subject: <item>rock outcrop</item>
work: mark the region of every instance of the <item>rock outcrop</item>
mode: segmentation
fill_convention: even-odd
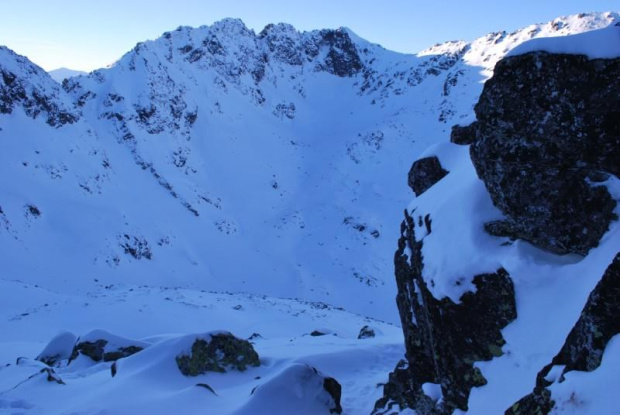
[[[63,101],[62,97],[63,93],[61,88],[40,68],[33,64],[24,57],[16,54],[5,47],[0,47],[0,97],[0,114],[11,114],[16,107],[21,107],[28,116],[35,119],[41,116],[45,118],[47,124],[54,127],[60,127],[65,124],[72,124],[80,118],[80,114],[72,108],[71,104]],[[28,80],[22,76],[25,72],[29,75]]]
[[[492,274],[477,275],[473,281],[478,291],[464,293],[458,305],[448,298],[437,300],[429,290],[422,276],[424,261],[422,254],[423,240],[416,240],[414,219],[406,213],[406,219],[401,226],[401,236],[395,258],[396,278],[398,289],[397,302],[404,333],[407,360],[400,362],[384,388],[384,397],[376,403],[374,414],[389,414],[394,409],[413,408],[419,415],[436,414],[450,414],[456,409],[467,410],[468,397],[472,388],[486,384],[486,380],[473,364],[478,361],[484,361],[503,354],[502,347],[505,343],[500,330],[517,317],[513,283],[504,268]],[[436,399],[424,393],[427,384],[439,385],[443,399]]]
[[[535,388],[533,392],[520,400],[506,411],[507,415],[547,414],[554,408],[554,402],[548,387],[556,381],[560,383],[564,381],[564,376],[567,372],[580,371],[591,372],[600,366],[605,348],[612,337],[620,333],[620,307],[618,303],[620,296],[620,251],[608,268],[600,281],[590,295],[578,321],[569,334],[562,348],[552,361],[538,373]],[[563,367],[560,373],[552,379],[549,376],[553,368],[558,366]]]
[[[127,357],[139,352],[149,345],[140,341],[128,339],[118,336],[103,330],[94,330],[79,338],[73,349],[72,353],[69,359],[69,364],[80,356],[84,356],[89,358],[95,362],[108,362],[115,361],[122,358]]]
[[[507,58],[496,65],[493,79],[488,80],[476,108],[477,122],[453,128],[451,142],[470,146],[470,156],[478,176],[483,182],[494,204],[508,218],[500,221],[479,221],[490,235],[523,239],[542,249],[558,254],[574,253],[584,255],[596,247],[616,216],[616,202],[606,185],[620,175],[620,59],[589,59],[585,56],[535,52]],[[471,388],[484,385],[488,382],[474,363],[502,356],[505,342],[501,330],[517,317],[515,290],[509,272],[502,267],[493,273],[465,276],[473,282],[473,290],[464,293],[457,302],[434,295],[434,280],[425,277],[423,271],[435,258],[425,258],[423,247],[432,237],[433,209],[418,213],[415,206],[406,211],[395,259],[397,302],[405,338],[406,356],[390,375],[383,397],[376,404],[374,414],[392,414],[410,407],[419,415],[451,414],[456,410],[468,411]],[[534,391],[506,410],[508,414],[548,414],[554,406],[550,384],[563,381],[563,374],[572,371],[592,371],[600,365],[605,346],[620,331],[618,306],[620,253],[591,294],[581,315],[555,358],[539,372]],[[409,174],[409,184],[418,197],[446,175],[439,158],[423,158],[415,162]],[[476,245],[475,237],[463,240]]]
[[[620,176],[620,59],[589,59],[585,56],[535,52],[505,59],[496,66],[493,78],[488,81],[475,108],[477,121],[467,129],[471,137],[463,140],[457,133],[459,141],[472,142],[471,156],[479,176],[484,182],[496,206],[508,216],[507,220],[487,224],[487,230],[494,235],[525,239],[540,247],[559,254],[574,253],[584,255],[595,246],[616,216],[614,210],[616,203],[604,186],[598,185],[612,175]]]

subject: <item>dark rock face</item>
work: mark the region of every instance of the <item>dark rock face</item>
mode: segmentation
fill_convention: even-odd
[[[360,71],[363,66],[357,50],[348,33],[343,30],[325,30],[320,32],[323,40],[323,44],[329,47],[329,51],[325,59],[324,67],[328,72],[340,77],[349,77],[354,75]]]
[[[475,124],[471,124],[466,126],[456,125],[453,126],[451,132],[450,141],[455,144],[463,145],[467,145],[472,144],[475,140]]]
[[[472,141],[471,156],[479,176],[484,182],[496,206],[508,216],[508,220],[488,224],[487,229],[491,234],[524,239],[558,254],[574,253],[585,255],[600,239],[616,216],[613,212],[616,204],[606,188],[597,184],[612,175],[620,176],[620,59],[589,60],[585,56],[548,54],[542,51],[503,59],[496,66],[493,78],[488,81],[475,108],[477,121],[464,131],[458,128],[453,133],[453,140],[465,143]]]
[[[546,366],[538,373],[535,388],[533,392],[520,400],[507,410],[505,414],[522,415],[538,413],[543,414],[549,413],[554,406],[550,391],[546,388],[553,383],[545,379],[554,365],[565,365],[558,381],[563,382],[565,373],[576,370],[590,372],[598,368],[602,360],[603,353],[610,339],[620,332],[620,305],[617,300],[620,296],[620,251],[614,259],[589,297],[579,319],[569,334],[561,350],[553,359],[551,363]]]
[[[408,174],[408,183],[410,187],[418,197],[449,173],[442,167],[438,158],[434,156],[420,159],[414,162]]]
[[[341,386],[337,380],[331,377],[325,377],[323,383],[323,387],[328,394],[333,398],[334,402],[334,407],[330,409],[330,413],[340,414],[342,413],[341,400],[341,393],[342,389]]]
[[[423,240],[416,241],[414,218],[406,214],[406,219],[401,226],[401,236],[395,258],[396,276],[398,289],[397,302],[405,337],[406,355],[407,361],[402,361],[390,375],[389,381],[384,388],[384,397],[376,403],[374,414],[388,414],[396,405],[399,409],[412,407],[419,415],[436,414],[450,414],[457,408],[466,411],[468,407],[468,398],[472,388],[486,384],[486,380],[474,365],[475,361],[486,361],[502,354],[502,347],[505,343],[500,330],[516,318],[516,308],[513,284],[507,272],[502,268],[491,274],[476,275],[473,280],[477,291],[464,293],[458,305],[448,298],[437,300],[429,290],[422,276],[424,261],[422,255]],[[423,392],[422,385],[429,382],[441,385],[443,400],[439,402],[433,400]],[[406,256],[407,246],[412,253],[413,259]]]
[[[87,356],[96,362],[105,361],[103,362],[115,361],[121,358],[128,357],[144,349],[139,346],[134,346],[120,347],[112,351],[105,352],[105,348],[108,343],[108,341],[104,339],[100,339],[93,342],[78,342],[75,346],[69,361],[69,363],[75,359],[81,354]]]
[[[371,328],[366,325],[361,328],[357,338],[360,339],[374,338],[375,336],[375,331]]]
[[[196,376],[211,371],[224,373],[231,368],[240,371],[245,371],[248,366],[259,367],[260,363],[259,357],[252,345],[249,341],[236,338],[230,333],[212,335],[210,341],[203,339],[198,339],[193,343],[190,355],[180,355],[175,358],[180,371],[186,376]]]
[[[76,122],[79,118],[79,114],[68,110],[61,105],[59,105],[58,96],[48,93],[43,92],[37,88],[29,84],[30,80],[12,72],[7,69],[0,67],[0,114],[11,114],[16,107],[21,106],[26,114],[35,120],[40,114],[46,117],[46,121],[50,126],[59,127],[68,123],[70,124]],[[19,56],[5,48],[1,48],[3,53],[10,53],[12,58],[26,69],[29,75],[43,77],[48,77],[41,69],[31,64],[26,58]],[[60,93],[60,88],[56,88],[56,93]],[[50,78],[49,82],[54,82]]]

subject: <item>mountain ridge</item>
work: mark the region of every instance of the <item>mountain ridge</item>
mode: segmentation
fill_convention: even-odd
[[[390,297],[394,289],[391,273],[392,242],[397,236],[398,206],[404,206],[409,195],[404,178],[414,155],[448,134],[451,123],[467,122],[486,72],[504,52],[526,37],[591,28],[616,17],[610,13],[579,17],[573,16],[560,25],[551,23],[509,35],[488,35],[469,45],[452,43],[418,57],[391,52],[371,43],[354,43],[347,31],[329,30],[301,33],[286,25],[275,25],[256,35],[238,20],[227,20],[212,26],[166,32],[159,40],[140,43],[111,67],[66,80],[61,91],[51,79],[32,84],[39,97],[48,89],[54,92],[41,108],[54,108],[54,93],[77,121],[73,127],[52,121],[58,128],[58,147],[42,151],[37,135],[57,135],[33,125],[23,131],[21,122],[14,118],[4,137],[27,136],[19,155],[5,147],[3,175],[30,178],[32,189],[51,186],[99,212],[105,206],[107,220],[74,211],[71,215],[78,229],[99,229],[84,236],[90,242],[79,245],[50,229],[47,238],[32,240],[35,228],[48,229],[47,211],[55,217],[67,206],[58,199],[48,209],[35,193],[18,195],[13,205],[2,202],[4,217],[37,253],[56,250],[42,241],[60,238],[55,245],[75,254],[70,261],[62,250],[49,260],[48,271],[56,275],[89,272],[97,280],[166,283],[171,277],[206,289],[243,290],[329,302],[395,322],[393,305],[375,300]],[[8,253],[17,250],[6,262],[16,275],[39,275],[23,250],[6,233],[1,242]],[[257,273],[271,278],[249,278],[247,268],[232,258],[240,246]],[[42,214],[37,221],[22,212],[27,204],[37,206]],[[46,285],[58,277],[39,277],[35,282]],[[485,56],[475,51],[484,46],[496,48]],[[347,294],[352,290],[365,301],[364,306]],[[58,151],[66,146],[69,158]],[[158,200],[159,211],[148,201]],[[63,177],[72,177],[70,186]]]

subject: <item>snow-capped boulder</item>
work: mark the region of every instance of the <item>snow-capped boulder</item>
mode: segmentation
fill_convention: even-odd
[[[36,359],[50,366],[53,366],[60,361],[68,359],[71,357],[74,347],[78,339],[77,336],[69,332],[64,331],[53,337]]]
[[[226,372],[230,370],[245,371],[249,365],[255,367],[260,366],[260,360],[258,355],[249,341],[238,338],[227,332],[214,332],[196,338],[191,347],[191,352],[181,354],[176,357],[177,366],[182,373],[187,376],[197,376],[209,372]]]
[[[292,365],[264,384],[257,387],[252,393],[250,401],[235,414],[239,415],[263,413],[268,414],[293,413],[301,415],[336,414],[342,413],[341,400],[341,385],[334,378],[324,375],[315,368],[306,364],[298,363]]]
[[[484,182],[496,206],[508,216],[507,220],[489,223],[486,229],[494,235],[524,239],[553,252],[586,254],[591,248],[595,247],[613,219],[616,203],[602,183],[606,181],[610,174],[620,176],[620,101],[617,96],[620,89],[620,59],[601,59],[591,60],[582,55],[557,55],[544,52],[535,52],[506,58],[497,65],[492,79],[487,82],[476,108],[477,120],[474,124],[475,143],[471,146],[471,155],[479,176]]]
[[[80,356],[85,356],[96,362],[106,362],[115,361],[122,358],[130,356],[140,351],[149,346],[149,344],[141,341],[124,338],[113,334],[106,331],[97,329],[90,332],[85,335],[80,337],[74,347],[70,359],[70,363],[75,360]]]

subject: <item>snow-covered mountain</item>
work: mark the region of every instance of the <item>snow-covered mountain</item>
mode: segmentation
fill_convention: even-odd
[[[533,37],[565,34],[607,25],[614,14],[573,16],[508,34],[496,33],[470,43],[454,42],[435,46],[416,56],[393,53],[359,38],[346,29],[299,33],[286,24],[270,26],[257,35],[232,18],[198,30],[183,27],[154,41],[139,44],[112,67],[66,81],[62,91],[44,72],[4,49],[2,69],[11,114],[2,119],[2,176],[14,178],[2,183],[4,231],[0,238],[7,276],[43,286],[80,288],[117,283],[178,285],[221,291],[241,291],[322,301],[390,321],[397,320],[393,304],[392,257],[400,210],[410,196],[404,179],[413,159],[431,143],[446,140],[451,124],[467,120],[484,81],[497,60],[517,44]],[[22,83],[27,97],[21,98]]]
[[[84,335],[97,326],[130,338],[146,338],[167,332],[200,333],[221,328],[247,338],[254,332],[271,331],[269,343],[255,342],[259,354],[272,360],[259,376],[273,379],[293,361],[304,360],[343,383],[343,408],[350,413],[369,412],[382,392],[375,387],[403,354],[401,333],[387,323],[399,322],[394,299],[393,250],[400,235],[398,223],[410,197],[406,178],[412,162],[431,144],[448,141],[452,124],[470,124],[474,106],[496,63],[514,48],[530,39],[579,33],[607,26],[620,16],[615,13],[573,15],[508,33],[493,33],[472,42],[446,42],[412,56],[395,53],[362,39],[346,28],[301,33],[286,24],[270,25],[257,34],[233,18],[199,28],[181,27],[153,41],[140,43],[111,67],[56,83],[46,72],[6,48],[0,48],[0,174],[6,179],[0,182],[0,264],[6,313],[2,339],[8,357],[37,351],[62,328]],[[92,408],[124,388],[119,382],[107,392],[61,410]],[[249,376],[220,405],[231,410],[254,385]],[[290,338],[297,346],[314,327],[339,336],[311,336],[313,342],[287,353]],[[373,325],[379,334],[370,346],[355,338],[362,325]],[[187,396],[187,381],[161,386],[183,392],[165,403],[176,408]],[[23,367],[13,367],[7,384],[40,366],[25,362]],[[72,366],[67,375],[78,380],[89,369],[103,378],[103,370]],[[364,375],[354,375],[334,362],[350,354],[348,365]],[[0,397],[0,407],[27,396],[16,392],[11,399]],[[367,367],[364,363],[373,352],[385,357]],[[230,388],[230,381],[218,380],[215,391]],[[49,397],[43,399],[27,404],[42,409]],[[136,408],[144,408],[148,399],[137,396]],[[159,345],[164,338],[150,338],[145,343]],[[126,384],[142,383],[146,378],[138,376]],[[158,348],[176,351],[169,342]],[[139,362],[129,373],[141,371]],[[132,408],[120,403],[112,409]],[[175,293],[160,298],[162,290]],[[131,302],[128,308],[111,306]],[[20,301],[28,291],[32,299]],[[84,315],[84,322],[70,316]]]
[[[57,82],[62,83],[65,79],[73,77],[87,74],[86,72],[62,67],[48,72],[51,77]]]

